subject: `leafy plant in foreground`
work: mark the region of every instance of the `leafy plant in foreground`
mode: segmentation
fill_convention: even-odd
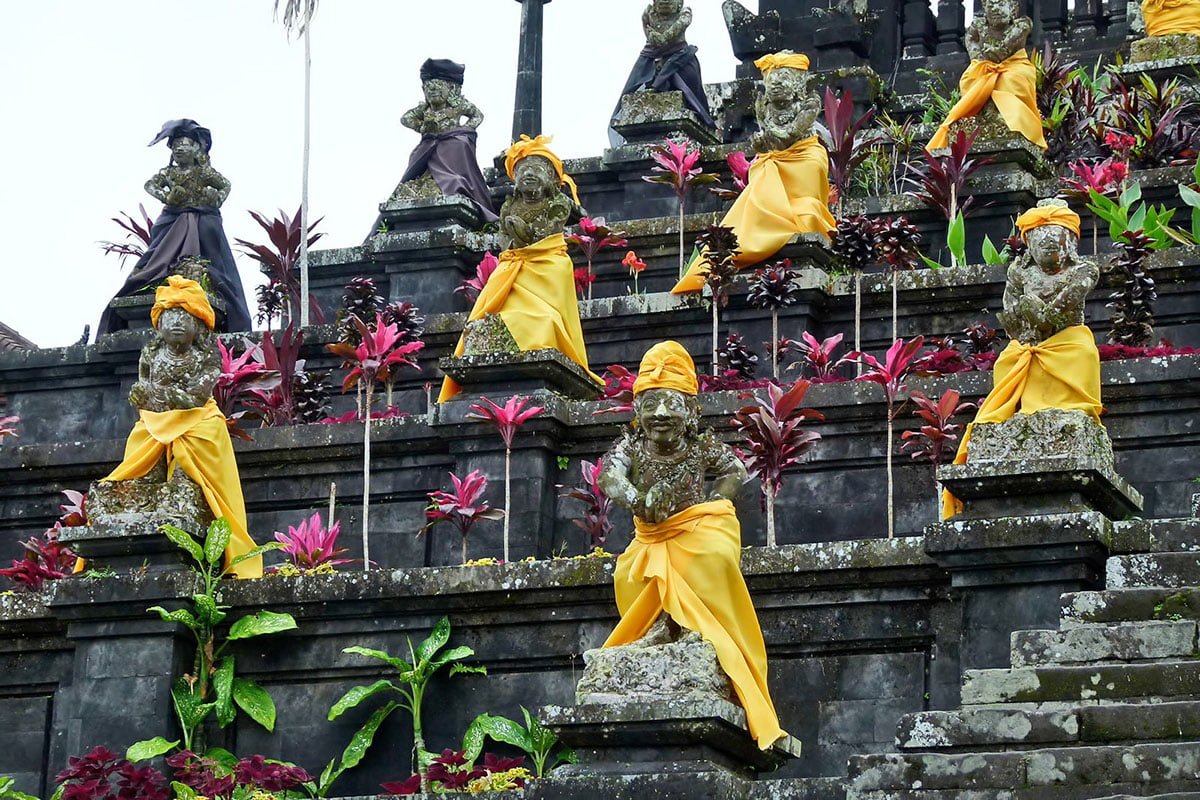
[[[808,371],[814,382],[825,382],[835,375],[836,368],[841,362],[833,359],[833,353],[843,340],[844,335],[839,333],[820,341],[806,331],[803,331],[800,340],[790,340],[790,348],[801,354],[802,360],[793,365],[789,369],[799,366],[802,371]]]
[[[603,460],[599,457],[594,463],[585,460],[581,461],[580,468],[583,485],[574,487],[556,486],[559,490],[567,489],[558,497],[576,500],[584,504],[584,514],[582,518],[572,519],[572,523],[588,534],[589,548],[603,547],[613,527],[609,517],[613,504],[610,498],[602,492],[598,485],[599,477],[603,470]]]
[[[505,481],[503,543],[503,561],[509,561],[509,521],[511,517],[511,447],[517,431],[529,420],[544,411],[543,407],[529,405],[529,398],[517,395],[508,398],[503,406],[499,406],[488,398],[481,398],[481,402],[472,405],[465,418],[484,421],[496,428],[505,446]]]
[[[300,309],[300,283],[298,276],[302,238],[300,209],[291,218],[280,209],[279,217],[269,220],[263,215],[252,210],[248,213],[267,234],[270,244],[262,244],[240,239],[234,239],[245,255],[258,262],[260,271],[266,276],[268,283],[258,288],[259,322],[266,321],[269,331],[271,320],[275,315],[294,323]],[[325,234],[312,232],[324,220],[322,216],[307,226],[306,248],[318,241]],[[325,322],[324,314],[315,298],[310,296],[308,300],[311,313],[318,324]]]
[[[824,93],[823,114],[824,124],[816,123],[814,127],[829,154],[829,179],[837,198],[837,217],[841,218],[843,200],[852,184],[855,173],[870,154],[870,147],[882,138],[878,131],[864,130],[874,117],[875,111],[871,108],[858,117],[854,117],[854,105],[852,92],[847,90],[840,95],[835,94],[832,88],[827,86]]]
[[[683,277],[685,264],[684,241],[684,204],[687,193],[694,186],[720,182],[716,173],[705,173],[700,163],[701,152],[698,146],[692,151],[693,142],[688,138],[678,142],[668,139],[662,143],[650,146],[650,156],[656,163],[651,169],[653,174],[642,176],[644,181],[666,185],[672,188],[676,196],[678,209],[679,245],[679,278]]]
[[[633,386],[638,375],[620,364],[611,364],[605,371],[602,376],[605,385],[601,393],[601,399],[610,402],[609,406],[593,412],[594,416],[609,413],[623,413],[631,411],[633,406]]]
[[[576,754],[568,748],[557,749],[557,736],[550,730],[542,725],[525,707],[521,706],[524,725],[504,717],[485,714],[481,714],[472,722],[464,736],[464,751],[473,758],[481,750],[485,737],[520,748],[530,757],[534,764],[536,777],[543,777],[560,763],[577,763]]]
[[[319,512],[315,512],[311,517],[304,519],[297,527],[289,526],[287,533],[275,532],[273,538],[283,546],[279,549],[287,557],[294,568],[301,571],[316,571],[323,567],[335,568],[352,560],[337,557],[347,552],[347,548],[338,548],[336,544],[340,531],[340,522],[335,521],[327,530],[323,524]]]
[[[490,753],[484,754],[483,766],[476,766],[474,757],[469,759],[466,752],[444,749],[441,755],[434,757],[424,772],[414,774],[406,781],[382,783],[381,788],[386,792],[398,795],[414,795],[422,792],[422,782],[426,781],[435,794],[464,791],[471,794],[524,788],[527,782],[533,775],[524,767],[525,757],[505,758]]]
[[[354,736],[340,759],[331,760],[318,780],[318,786],[327,788],[347,769],[357,765],[366,754],[380,725],[398,707],[410,712],[413,728],[412,772],[417,773],[431,761],[432,754],[427,751],[423,734],[422,717],[423,700],[430,680],[441,668],[449,666],[449,675],[468,673],[487,674],[483,666],[463,664],[463,660],[474,655],[472,648],[461,646],[442,651],[449,641],[451,630],[449,620],[443,616],[435,625],[429,636],[414,649],[408,638],[408,660],[377,650],[356,646],[343,649],[344,653],[358,655],[378,660],[397,670],[393,679],[381,679],[372,684],[352,688],[330,708],[328,719],[332,721],[348,710],[377,695],[388,695],[394,698],[377,708]],[[422,779],[422,790],[428,792],[430,787],[427,779]]]
[[[435,491],[428,494],[430,503],[425,510],[427,523],[418,531],[418,535],[426,533],[436,524],[447,521],[460,532],[463,564],[467,563],[467,546],[469,532],[477,522],[484,519],[495,520],[505,518],[505,512],[491,507],[483,497],[487,487],[487,478],[476,469],[461,479],[453,472],[449,473],[454,488],[453,492]]]
[[[991,162],[987,159],[979,160],[968,157],[975,136],[960,132],[951,140],[948,154],[935,155],[926,149],[926,158],[914,167],[912,175],[905,178],[914,188],[907,193],[942,214],[948,222],[954,220],[960,210],[965,213],[973,206],[974,197],[967,193],[968,180],[979,168]]]
[[[238,426],[238,422],[249,414],[258,415],[258,411],[252,407],[257,404],[261,407],[263,394],[277,390],[282,382],[278,371],[267,369],[261,346],[247,339],[243,339],[241,355],[237,354],[234,344],[227,348],[219,338],[217,344],[221,360],[221,372],[213,390],[213,396],[226,420],[230,434],[245,440],[251,439],[250,435]],[[251,406],[237,411],[240,405]]]
[[[15,782],[13,778],[6,776],[0,776],[0,800],[39,800],[35,796],[23,793],[12,788]]]
[[[221,729],[233,722],[239,708],[266,730],[273,731],[276,717],[275,705],[268,692],[255,682],[235,676],[235,656],[224,654],[230,642],[291,630],[298,626],[290,614],[261,610],[234,620],[222,638],[216,633],[227,618],[226,607],[219,604],[220,584],[237,564],[282,547],[276,542],[264,544],[221,565],[233,531],[225,518],[218,518],[209,527],[202,545],[187,532],[171,525],[163,525],[163,533],[192,559],[190,567],[200,580],[203,588],[191,598],[190,607],[169,611],[160,606],[151,607],[164,621],[181,624],[190,631],[196,643],[192,671],[176,680],[171,689],[172,700],[183,736],[184,750],[202,749],[204,721],[214,714]]]

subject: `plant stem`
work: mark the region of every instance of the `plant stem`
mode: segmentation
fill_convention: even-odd
[[[775,508],[775,493],[768,485],[765,492],[767,529],[766,534],[767,545],[770,549],[776,547]]]
[[[420,754],[426,750],[422,727],[421,708],[424,686],[420,683],[412,683],[412,690],[413,699],[412,708],[413,730],[414,747],[413,756],[413,772],[421,775],[422,792],[426,794],[430,793],[429,779],[420,764]]]
[[[301,328],[309,327],[309,304],[308,241],[308,193],[310,150],[311,138],[310,134],[311,66],[311,48],[310,37],[311,19],[307,19],[304,28],[304,113],[301,216],[300,224],[301,230],[299,261],[300,283],[300,322]]]
[[[593,299],[592,278],[592,262],[590,257],[587,262],[587,273],[589,278],[587,290],[587,298],[589,301]]]
[[[466,564],[468,560],[468,539],[466,534],[464,533],[461,538],[461,558],[462,564]]]
[[[779,370],[778,357],[779,359],[778,346],[779,337],[778,328],[778,309],[772,309],[772,344],[771,349],[773,378],[778,380],[779,374]]]
[[[718,300],[715,293],[712,299],[712,374],[714,378],[718,376],[719,372],[718,343]]]
[[[682,279],[684,275],[685,260],[684,251],[684,200],[682,194],[678,201],[679,244],[679,278]]]
[[[891,337],[893,342],[897,339],[898,292],[898,269],[893,269],[892,278],[892,318]]]
[[[327,529],[332,527],[335,509],[336,489],[336,482],[330,482],[328,505],[328,516],[326,522]]]
[[[1094,216],[1092,221],[1093,243],[1093,256],[1098,256],[1098,223]]]
[[[891,403],[888,408],[886,451],[887,485],[887,516],[888,540],[894,539],[894,496],[892,450],[893,419]]]
[[[855,309],[854,332],[854,348],[856,352],[861,352],[861,328],[862,306],[862,269],[855,269]],[[856,362],[856,374],[861,376],[863,367],[861,361]]]
[[[365,390],[367,412],[364,417],[364,441],[363,474],[362,523],[363,565],[364,571],[369,570],[370,561],[369,556],[368,522],[370,485],[370,408],[373,383],[368,383]]]
[[[510,476],[511,458],[511,449],[506,446],[505,457],[505,510],[503,530],[503,559],[506,564],[509,560],[509,530],[511,514],[510,494],[511,482]]]

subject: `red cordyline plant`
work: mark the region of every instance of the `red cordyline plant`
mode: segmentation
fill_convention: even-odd
[[[743,151],[734,151],[726,156],[726,163],[731,171],[733,190],[722,187],[713,187],[708,190],[724,200],[735,200],[745,188],[748,183],[751,162]]]
[[[768,547],[776,547],[775,510],[775,499],[782,488],[785,470],[794,464],[821,439],[818,433],[802,429],[801,424],[811,421],[820,421],[825,418],[819,411],[799,407],[810,385],[809,381],[799,380],[787,390],[772,384],[765,387],[765,393],[753,396],[754,403],[743,407],[734,416],[732,425],[743,437],[735,451],[745,464],[751,475],[758,478],[766,510],[766,542]]]
[[[838,334],[819,341],[807,331],[803,331],[800,340],[789,340],[789,347],[801,355],[801,360],[792,365],[789,369],[796,367],[809,373],[814,382],[827,382],[834,376],[841,361],[834,361],[833,354],[844,338],[844,334]]]
[[[20,591],[39,591],[47,580],[56,580],[73,574],[77,556],[58,540],[62,528],[88,525],[87,506],[87,494],[72,490],[62,490],[67,502],[59,506],[62,513],[58,520],[39,537],[34,537],[23,543],[24,557],[20,560],[13,560],[10,568],[0,569],[0,574],[16,583]]]
[[[258,263],[260,271],[267,279],[267,284],[257,289],[258,310],[258,322],[266,321],[269,331],[272,319],[277,317],[291,321],[298,315],[301,289],[298,274],[301,245],[301,213],[299,209],[292,218],[280,209],[278,217],[269,220],[259,212],[249,211],[250,216],[268,234],[269,244],[262,244],[235,238],[235,243],[241,247],[243,253]],[[317,325],[325,321],[324,314],[316,300],[309,296],[309,309]],[[324,217],[314,221],[308,226],[306,248],[318,241],[325,234],[312,232]]]
[[[249,433],[238,426],[239,421],[249,414],[260,415],[257,409],[236,410],[239,405],[261,403],[263,394],[278,390],[281,383],[280,371],[267,369],[261,346],[246,339],[242,340],[243,351],[240,355],[236,353],[235,345],[227,347],[219,338],[217,344],[221,359],[221,373],[213,390],[213,396],[226,419],[230,434],[245,440],[253,439]],[[270,338],[268,333],[263,338]]]
[[[1129,174],[1128,164],[1122,161],[1117,161],[1110,157],[1094,164],[1084,160],[1072,162],[1068,165],[1075,178],[1061,178],[1064,185],[1063,194],[1074,199],[1086,201],[1090,200],[1090,191],[1095,191],[1102,195],[1110,196],[1122,189]],[[1092,218],[1093,242],[1093,255],[1098,255],[1098,220],[1094,214]]]
[[[824,124],[818,123],[813,125],[829,154],[829,178],[837,198],[837,217],[842,218],[843,199],[851,187],[854,174],[871,152],[871,146],[883,139],[879,131],[863,131],[874,117],[874,110],[870,109],[860,116],[854,117],[853,94],[848,90],[839,96],[828,86],[824,95]]]
[[[454,292],[463,295],[469,302],[473,304],[500,263],[496,256],[489,251],[485,253],[481,260],[477,265],[475,276],[461,282]]]
[[[650,146],[650,154],[656,165],[651,168],[653,174],[641,176],[644,181],[670,186],[676,194],[678,209],[679,245],[679,278],[683,277],[685,264],[684,241],[684,206],[687,193],[694,186],[720,182],[716,173],[705,173],[700,165],[701,151],[697,145],[695,150],[690,149],[695,143],[685,137],[680,141],[666,140],[662,143]]]
[[[370,486],[370,439],[371,421],[369,413],[374,387],[377,382],[391,383],[394,373],[404,366],[419,368],[416,363],[408,357],[422,349],[423,343],[419,341],[403,341],[397,326],[387,324],[377,312],[374,326],[369,327],[355,316],[352,320],[361,339],[357,346],[342,342],[325,345],[328,351],[343,358],[343,364],[351,368],[343,383],[343,392],[361,383],[365,388],[363,473],[362,530],[364,571],[370,568],[369,552],[368,525]]]
[[[602,548],[612,530],[613,526],[609,518],[613,503],[599,488],[598,482],[603,469],[603,460],[598,458],[595,463],[583,460],[580,465],[580,471],[583,482],[581,486],[569,487],[560,484],[555,487],[561,490],[567,489],[558,496],[563,498],[576,500],[584,504],[584,517],[572,519],[572,523],[588,534],[590,548]]]
[[[906,193],[944,215],[947,221],[953,221],[961,210],[964,214],[973,204],[974,198],[966,193],[968,180],[979,168],[991,162],[987,159],[977,160],[969,157],[970,149],[976,136],[959,131],[950,142],[949,153],[936,156],[926,149],[924,161],[917,161],[912,175],[905,180],[916,188]]]
[[[574,282],[576,294],[581,298],[587,297],[589,300],[591,295],[591,287],[595,280],[595,275],[585,268],[575,268],[573,271]]]
[[[923,344],[924,338],[920,336],[908,341],[898,338],[888,350],[883,363],[868,354],[855,351],[847,355],[843,361],[863,365],[864,371],[855,380],[878,383],[883,389],[887,408],[887,437],[885,446],[887,481],[887,519],[888,539],[894,538],[894,489],[892,448],[894,421],[899,409],[896,403],[897,397],[908,388],[902,383],[909,371],[910,365]]]
[[[598,415],[610,413],[623,413],[632,411],[633,405],[633,387],[638,375],[618,363],[608,367],[602,376],[604,383],[600,399],[610,402],[609,406],[596,411],[593,415]]]
[[[465,751],[455,751],[446,748],[440,756],[433,757],[424,773],[418,773],[403,781],[381,783],[381,788],[387,793],[397,795],[410,795],[421,794],[424,786],[432,789],[435,794],[466,792],[471,794],[523,788],[531,774],[524,766],[525,757],[507,758],[485,752],[482,766],[477,766]],[[487,788],[479,788],[479,784],[484,784]]]
[[[425,512],[427,522],[417,534],[427,533],[435,524],[446,522],[451,524],[460,532],[462,562],[465,566],[468,560],[468,534],[477,522],[484,519],[494,520],[508,517],[504,511],[492,508],[484,498],[487,487],[487,478],[477,469],[462,478],[453,473],[449,473],[453,487],[453,492],[437,490],[428,494],[430,503]]]
[[[127,212],[118,212],[124,219],[115,217],[111,220],[126,232],[125,241],[121,242],[104,241],[100,243],[102,249],[105,254],[117,255],[123,268],[127,258],[131,256],[140,259],[145,253],[151,241],[151,230],[153,223],[142,204],[139,204],[138,209],[141,216],[140,222]]]
[[[583,253],[587,262],[586,271],[587,279],[586,284],[588,300],[592,298],[591,286],[594,281],[593,260],[604,248],[617,248],[626,247],[628,243],[622,231],[610,229],[602,216],[593,218],[584,216],[578,223],[579,232],[567,235],[566,241],[578,247]],[[579,282],[577,277],[577,287]]]
[[[340,531],[340,522],[336,521],[326,530],[319,512],[315,512],[311,517],[303,520],[295,527],[289,525],[287,533],[275,532],[274,539],[283,545],[281,552],[288,557],[294,567],[303,571],[317,570],[327,565],[333,569],[352,560],[338,557],[349,551],[345,548],[338,548],[336,544]]]
[[[543,411],[543,407],[529,405],[529,398],[515,394],[507,400],[503,406],[499,406],[485,396],[480,403],[473,404],[465,418],[484,421],[494,426],[505,444],[505,480],[503,542],[503,561],[509,562],[509,522],[511,515],[511,453],[512,443],[517,432],[526,422]]]
[[[936,400],[916,391],[911,393],[910,398],[917,407],[912,414],[923,422],[918,430],[908,430],[901,433],[901,449],[909,451],[914,461],[926,461],[932,464],[935,495],[935,510],[940,508],[940,493],[936,475],[938,467],[953,458],[956,444],[965,425],[952,422],[953,418],[977,408],[975,403],[960,403],[961,395],[957,390],[948,389]]]

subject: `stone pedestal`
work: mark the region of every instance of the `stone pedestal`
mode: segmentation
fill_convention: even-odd
[[[415,180],[400,184],[391,198],[379,206],[381,220],[388,232],[405,232],[457,225],[469,230],[476,230],[483,225],[483,216],[474,202],[461,195],[444,195],[427,175]]]
[[[1114,67],[1117,72],[1136,85],[1139,75],[1144,74],[1159,82],[1175,78],[1179,80],[1179,90],[1182,97],[1200,102],[1200,86],[1195,77],[1200,68],[1200,36],[1179,34],[1167,36],[1149,37],[1130,43],[1130,60],[1126,64]]]
[[[582,368],[555,349],[548,349],[511,353],[500,352],[445,357],[439,360],[439,368],[462,386],[463,394],[496,397],[517,394],[528,394],[540,390],[553,392],[572,399],[595,400],[601,388]]]
[[[829,239],[821,233],[801,233],[794,236],[770,261],[785,257],[791,259],[794,268],[803,271],[815,270],[814,277],[819,278],[827,275],[833,263],[833,254],[829,246]]]
[[[702,144],[719,144],[721,140],[718,130],[709,127],[685,104],[683,94],[677,91],[659,92],[644,90],[625,95],[621,99],[621,106],[612,128],[629,143],[658,143],[667,138],[684,135]]]
[[[1009,129],[993,105],[989,104],[980,114],[959,120],[951,124],[948,137],[952,143],[959,132],[975,136],[970,149],[970,158],[989,161],[974,173],[973,181],[985,184],[989,191],[1005,186],[1004,182],[1016,178],[1047,178],[1053,176],[1053,168],[1043,157],[1041,149],[1020,134]],[[948,147],[933,150],[934,155],[941,155],[949,152]]]
[[[150,311],[155,301],[155,291],[151,290],[124,297],[115,297],[108,304],[118,318],[125,322],[129,330],[151,329]],[[215,329],[220,332],[227,330],[227,306],[224,300],[209,292],[207,298],[216,314]]]

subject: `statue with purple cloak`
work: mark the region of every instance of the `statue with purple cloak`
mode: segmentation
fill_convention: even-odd
[[[477,134],[475,129],[484,121],[481,111],[462,94],[465,66],[446,59],[426,59],[420,70],[424,100],[404,114],[401,124],[421,134],[421,139],[412,153],[400,185],[417,180],[428,174],[442,194],[448,196],[459,194],[471,199],[481,210],[486,221],[496,221],[497,216],[488,186],[478,165],[476,153]]]
[[[151,242],[115,297],[125,297],[156,288],[172,274],[177,263],[188,256],[197,256],[207,260],[211,291],[224,301],[224,314],[217,312],[216,331],[250,331],[251,320],[242,285],[230,247],[224,232],[219,208],[228,196],[231,183],[210,165],[211,131],[188,118],[167,121],[150,145],[166,140],[171,152],[169,163],[146,182],[145,191],[163,203],[164,208],[150,230]],[[109,305],[103,313],[98,328],[98,336],[126,328],[127,324]]]
[[[677,91],[682,93],[687,108],[694,112],[703,124],[715,129],[717,125],[710,112],[705,94],[696,47],[687,43],[685,34],[692,21],[692,9],[684,7],[683,0],[652,0],[641,15],[646,43],[637,60],[621,93],[622,97],[640,91],[668,92]],[[612,116],[612,123],[616,122],[622,107],[619,99]]]

